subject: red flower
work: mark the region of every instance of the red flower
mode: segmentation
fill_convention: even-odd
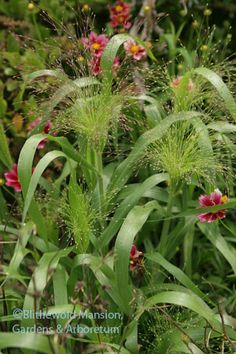
[[[21,192],[21,186],[20,182],[18,178],[18,169],[17,164],[14,164],[12,170],[8,171],[9,172],[4,173],[4,176],[6,180],[6,185],[10,187],[14,188],[15,192]]]
[[[144,47],[140,45],[139,45],[132,40],[129,40],[124,43],[124,48],[126,52],[129,56],[132,56],[134,60],[138,61],[145,57],[146,57],[146,51]]]
[[[41,120],[41,118],[39,117],[32,122],[30,124],[28,127],[28,132],[30,132],[36,127],[40,124]],[[43,133],[45,134],[49,134],[50,130],[52,129],[52,125],[51,121],[47,121],[46,125],[44,126]],[[38,149],[43,149],[45,146],[47,142],[47,139],[43,139],[38,145]],[[56,135],[55,133],[54,135]]]
[[[136,246],[133,244],[130,251],[130,268],[129,266],[130,271],[134,271],[138,268],[140,268],[142,264],[143,253],[137,250]]]
[[[228,198],[226,195],[222,195],[222,194],[219,189],[214,189],[216,190],[209,195],[211,196],[206,195],[202,195],[200,196],[198,202],[199,200],[200,207],[206,207],[211,206],[224,204],[228,202]],[[215,220],[224,218],[226,213],[226,210],[218,210],[220,211],[205,213],[200,214],[196,217],[202,222],[206,222],[210,223],[215,221]]]
[[[106,46],[108,42],[108,38],[103,34],[98,35],[94,32],[91,32],[88,38],[82,38],[82,42],[85,48],[90,49],[91,53],[93,57],[101,57],[102,53]]]
[[[126,3],[122,1],[117,1],[113,6],[109,7],[110,15],[110,21],[111,27],[115,28],[120,27],[125,29],[129,29],[131,25],[130,21],[129,23],[130,15],[130,6]]]

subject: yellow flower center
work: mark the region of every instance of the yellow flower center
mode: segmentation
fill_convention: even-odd
[[[120,5],[117,5],[115,8],[116,13],[117,12],[121,12],[123,9],[124,8]]]
[[[228,197],[225,195],[224,194],[221,198],[221,202],[224,204],[228,202]]]
[[[135,44],[133,44],[130,48],[130,52],[134,54],[136,54],[139,50],[139,46]]]
[[[96,42],[92,44],[92,48],[95,50],[99,50],[101,47],[102,46],[98,43]]]

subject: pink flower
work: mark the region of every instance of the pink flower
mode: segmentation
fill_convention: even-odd
[[[200,207],[207,207],[211,206],[224,204],[228,202],[228,198],[226,195],[222,195],[222,194],[219,189],[215,189],[210,195],[211,196],[206,195],[202,195],[200,196],[198,202],[199,200]],[[221,219],[225,217],[226,211],[227,210],[218,210],[220,211],[205,213],[200,214],[196,217],[202,222],[206,222],[210,223],[218,219]]]
[[[178,76],[172,80],[170,84],[170,86],[174,89],[178,88],[181,82],[183,77],[182,76]],[[187,89],[190,93],[193,90],[194,86],[194,84],[192,80],[190,78],[187,86]]]
[[[130,251],[130,271],[133,271],[140,267],[142,263],[143,253],[143,252],[138,251],[135,245],[133,244]]]
[[[100,74],[101,74],[101,69],[100,65],[101,61],[101,57],[98,57],[94,56],[90,61],[90,65],[92,74],[96,76]],[[120,65],[120,61],[118,56],[116,56],[114,61],[113,64],[113,73],[115,73],[118,69]]]
[[[82,38],[82,42],[84,46],[86,49],[90,49],[92,56],[99,57],[101,57],[102,53],[106,46],[108,42],[108,38],[103,34],[98,35],[94,32],[91,32],[88,38]]]
[[[115,69],[119,67],[120,65],[120,60],[118,56],[116,56],[113,63],[113,68]]]
[[[122,1],[117,1],[113,6],[109,7],[110,15],[110,23],[112,28],[116,28],[119,27],[123,28],[128,29],[130,28],[131,24],[129,21],[130,17],[130,6],[126,3]]]
[[[14,164],[12,170],[9,171],[5,173],[4,172],[4,176],[6,180],[6,185],[10,187],[14,188],[15,192],[21,192],[21,185],[18,178],[18,169],[17,164]]]
[[[178,76],[172,80],[170,84],[171,87],[174,88],[178,88],[181,82],[182,78],[182,76]]]
[[[98,57],[94,56],[90,61],[90,65],[92,74],[96,76],[100,74],[101,73],[101,69],[100,65],[101,61],[101,57]]]
[[[135,43],[133,40],[129,40],[124,43],[124,48],[126,52],[128,55],[134,57],[132,58],[138,61],[145,57],[146,57],[146,51],[144,47]]]
[[[41,118],[39,117],[32,122],[30,124],[28,127],[28,132],[30,132],[36,127],[40,124],[41,120]],[[43,133],[45,134],[49,134],[50,130],[52,129],[52,125],[51,121],[47,121],[46,125],[44,126]],[[38,145],[38,149],[43,149],[45,146],[47,142],[47,139],[43,139]],[[56,135],[56,133],[53,134]]]

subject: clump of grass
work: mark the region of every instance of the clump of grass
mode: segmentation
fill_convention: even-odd
[[[58,119],[58,123],[63,130],[69,129],[75,132],[84,138],[89,142],[98,145],[104,146],[107,139],[109,129],[113,124],[117,124],[122,104],[124,100],[122,96],[118,94],[110,95],[108,96],[99,92],[94,88],[89,88],[80,92],[82,93],[65,112],[61,112],[60,116]]]
[[[89,245],[91,235],[93,228],[94,214],[91,207],[88,195],[86,194],[78,184],[76,185],[70,184],[67,190],[65,190],[61,209],[61,213],[63,217],[68,228],[69,234],[75,241],[76,248],[79,253],[85,253]]]
[[[190,182],[192,177],[200,179],[203,178],[214,184],[216,173],[222,172],[223,166],[217,162],[215,157],[212,151],[202,144],[201,132],[196,131],[190,124],[181,122],[173,125],[161,139],[150,146],[147,152],[147,157],[154,169],[160,172],[168,172],[170,179],[171,186],[177,186],[181,181]]]
[[[176,332],[176,338],[178,334],[178,343],[184,342],[184,333],[186,329],[193,328],[195,325],[196,319],[194,319],[190,311],[176,307],[167,305],[163,305],[163,310],[167,315],[166,317],[161,310],[152,311],[145,316],[140,327],[140,338],[141,348],[140,353],[145,353],[149,354],[154,353],[159,353],[160,350],[163,350],[163,344],[167,342],[166,334],[169,333],[169,337]],[[170,341],[168,349],[172,351],[177,354],[177,351],[173,350],[174,344],[177,344]],[[177,326],[180,328],[179,335],[177,331]],[[165,345],[166,350],[168,345]],[[148,331],[146,330],[148,327]]]

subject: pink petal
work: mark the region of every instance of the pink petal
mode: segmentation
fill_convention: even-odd
[[[97,34],[96,33],[92,31],[91,33],[90,31],[89,39],[91,42],[95,42],[97,39]]]
[[[45,147],[47,143],[47,139],[43,139],[42,142],[41,140],[37,147],[39,149],[44,149],[44,147]]]
[[[201,195],[198,200],[200,205],[204,207],[211,206],[215,205],[214,204],[211,199],[208,195]]]
[[[82,38],[81,40],[83,45],[84,45],[85,48],[89,48],[89,42],[88,38]]]
[[[49,133],[52,127],[52,125],[51,121],[48,121],[44,128],[44,133],[47,134]]]
[[[137,250],[136,246],[133,244],[130,251],[130,257],[134,257],[135,254]]]
[[[206,214],[201,214],[197,215],[198,220],[202,222],[204,222],[208,221],[210,217],[209,214],[205,213]]]
[[[214,204],[219,205],[217,204],[222,204],[221,198],[222,196],[222,194],[219,189],[216,189],[215,191],[211,193],[210,197],[212,200]]]

